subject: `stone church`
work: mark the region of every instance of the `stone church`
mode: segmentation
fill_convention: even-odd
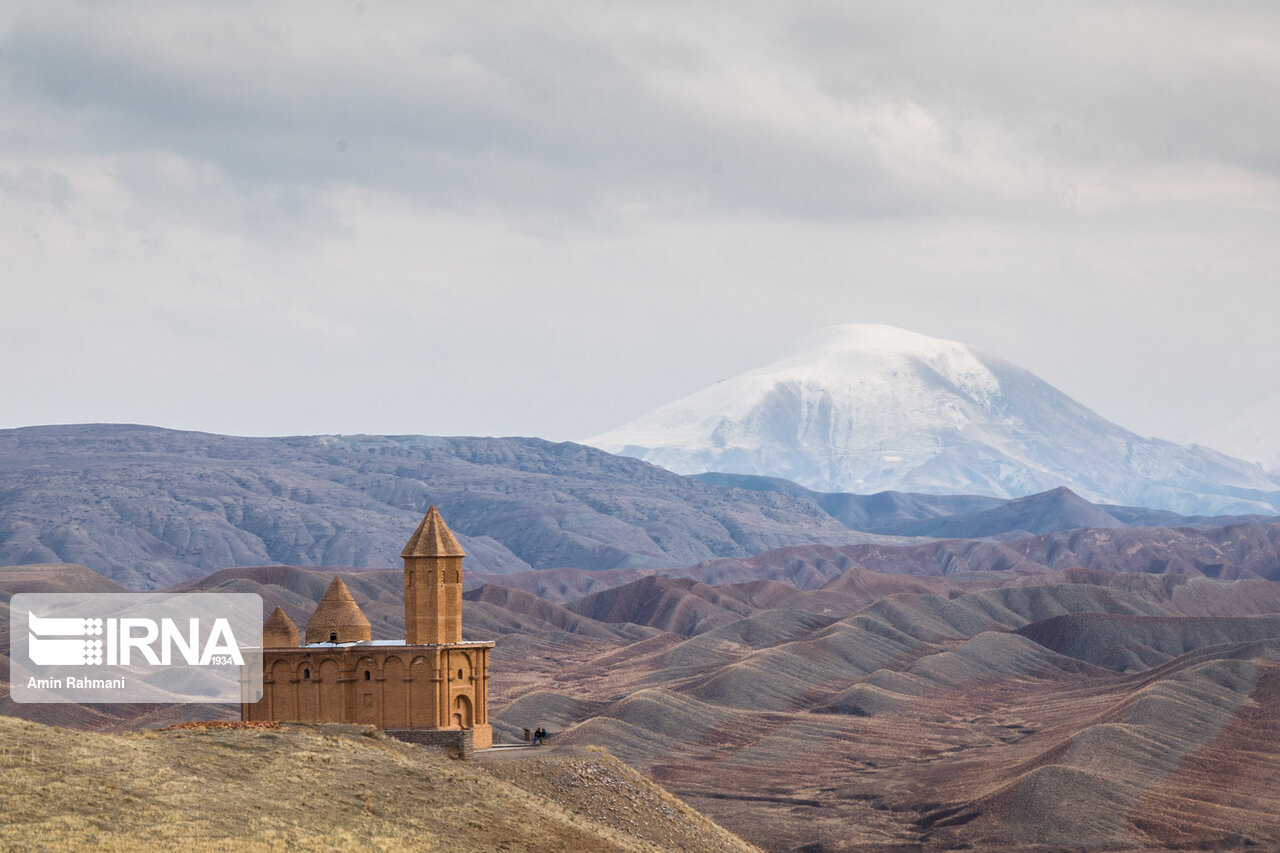
[[[463,549],[432,505],[401,553],[404,563],[405,638],[401,640],[371,640],[371,625],[340,578],[336,576],[308,622],[301,643],[297,626],[277,607],[263,627],[263,695],[260,702],[242,705],[243,720],[369,722],[407,740],[446,745],[465,740],[467,748],[488,748],[493,740],[487,717],[488,657],[493,641],[463,641],[461,626]]]

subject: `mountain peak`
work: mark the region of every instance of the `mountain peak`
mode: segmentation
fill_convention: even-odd
[[[819,329],[800,342],[799,351],[823,350],[832,352],[853,351],[869,351],[929,355],[941,350],[967,347],[963,343],[933,337],[891,325],[854,323],[833,325]]]
[[[713,471],[787,478],[815,491],[870,493],[886,490],[1015,498],[1066,486],[1087,500],[1146,506],[1190,513],[1273,512],[1280,503],[1280,483],[1256,466],[1206,451],[1142,438],[1092,412],[1027,371],[967,345],[887,325],[846,323],[817,330],[776,362],[743,373],[651,411],[628,424],[584,442],[608,451],[634,456],[686,475]]]

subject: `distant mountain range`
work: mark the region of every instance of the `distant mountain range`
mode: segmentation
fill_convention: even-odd
[[[637,457],[680,473],[726,472],[781,477],[821,492],[871,493],[888,490],[1012,498],[1065,486],[1090,501],[1158,508],[1191,515],[1280,511],[1280,479],[1256,465],[1204,448],[1141,437],[1097,415],[1021,367],[965,345],[886,326],[848,325],[824,329],[778,362],[724,380],[585,442],[614,453]]]
[[[745,556],[791,543],[871,541],[875,535],[854,533],[809,502],[782,493],[744,492],[687,479],[651,465],[579,445],[523,439],[349,436],[242,438],[123,425],[81,425],[0,430],[0,565],[57,562],[83,564],[133,590],[164,587],[226,567],[272,564],[392,567],[428,504],[438,504],[467,551],[469,568],[500,573],[566,566],[588,569],[683,566],[717,556]]]
[[[1066,489],[1010,501],[987,497],[885,493],[867,496],[817,493],[787,481],[738,475],[679,476],[650,464],[579,445],[523,439],[351,436],[241,438],[122,425],[78,425],[0,431],[0,564],[69,563],[84,565],[130,589],[161,588],[228,567],[272,564],[390,568],[428,503],[439,505],[467,551],[470,571],[502,574],[561,568],[590,570],[671,569],[719,558],[743,558],[788,545],[903,544],[909,537],[1010,539],[1071,529],[1147,526],[1214,526],[1260,520],[1261,516],[1199,519],[1156,510],[1093,505]]]

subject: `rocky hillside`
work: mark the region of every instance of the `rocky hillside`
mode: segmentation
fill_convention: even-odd
[[[650,465],[581,446],[528,439],[338,436],[283,438],[240,438],[135,426],[81,425],[0,431],[0,564],[65,562],[84,565],[132,590],[164,587],[226,567],[272,564],[380,567],[399,566],[399,552],[429,503],[438,504],[468,553],[469,569],[507,572],[563,566],[591,569],[685,565],[715,556],[748,555],[789,543],[860,541],[846,527],[807,501],[776,493],[747,492],[691,481]]]
[[[1065,488],[1019,499],[891,493],[864,495],[817,493],[783,480],[735,475],[685,478],[645,463],[574,444],[527,439],[337,436],[250,439],[129,426],[81,425],[0,431],[0,564],[69,563],[84,565],[130,589],[163,588],[222,568],[269,565],[391,568],[428,502],[439,505],[468,553],[468,571],[497,574],[567,568],[595,572],[673,569],[716,558],[743,558],[778,547],[801,544],[892,544],[905,537],[1010,539],[1078,528],[1115,528],[1148,525],[1205,527],[1263,519],[1188,517],[1165,511],[1091,504]]]
[[[512,850],[543,851],[583,850],[646,853],[678,849],[708,853],[755,850],[606,754],[584,750],[557,758],[567,782],[553,787],[507,766],[492,774],[481,765],[454,761],[385,737],[368,727],[290,725],[268,729],[204,728],[111,735],[67,731],[0,716],[0,799],[5,805],[0,844],[4,849],[159,849],[175,847],[193,851],[374,849],[476,851]]]

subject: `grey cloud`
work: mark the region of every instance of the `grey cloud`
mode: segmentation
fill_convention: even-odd
[[[0,169],[0,191],[29,203],[45,205],[60,209],[65,207],[74,197],[74,191],[70,181],[65,174],[28,165],[15,169]]]
[[[418,6],[393,30],[333,9],[300,19],[256,8],[190,5],[148,23],[124,6],[79,8],[75,15],[35,12],[16,20],[5,39],[7,74],[20,97],[51,100],[74,117],[71,139],[59,125],[54,145],[124,151],[164,149],[212,164],[235,180],[310,186],[349,182],[398,191],[442,207],[493,204],[531,210],[591,211],[624,199],[683,209],[737,209],[829,217],[952,212],[960,206],[999,204],[1004,193],[967,174],[969,156],[994,133],[1031,167],[1141,157],[1207,157],[1264,167],[1272,149],[1257,131],[1259,109],[1277,94],[1248,53],[1213,54],[1224,35],[1187,57],[1174,46],[1126,55],[1123,35],[1140,36],[1122,14],[1091,7],[1060,26],[1035,27],[1040,7],[883,7],[809,6],[794,16],[776,7],[696,7],[722,31],[670,14],[671,30],[629,28],[622,12],[567,3],[559,15],[504,7]],[[907,176],[887,168],[874,113],[916,103],[938,124],[943,155],[954,159],[946,174]],[[755,121],[769,110],[734,73],[780,73],[824,100],[834,118],[798,113],[794,123]],[[679,80],[710,85],[706,94],[684,98]],[[1109,26],[1123,28],[1108,38],[1089,38]],[[1240,132],[1239,113],[1255,132]]]
[[[530,430],[565,437],[599,432],[679,393],[768,359],[785,340],[831,322],[883,321],[984,346],[1035,369],[1127,426],[1154,432],[1182,406],[1183,384],[1224,409],[1233,393],[1217,378],[1248,364],[1248,383],[1274,385],[1275,230],[1280,8],[1271,4],[939,3],[367,3],[361,15],[352,4],[32,3],[0,11],[0,209],[6,210],[5,257],[22,260],[30,310],[9,316],[7,329],[62,327],[92,286],[114,322],[87,307],[75,334],[120,396],[119,412],[163,410],[128,381],[153,365],[128,347],[155,327],[178,364],[212,371],[206,405],[230,420],[268,417],[238,413],[235,388],[257,381],[263,401],[290,387],[288,402],[271,410],[271,430],[347,428],[374,416],[350,406],[345,424],[324,400],[332,383],[383,377],[368,411],[421,379],[419,327],[443,328],[436,375],[460,405],[450,426],[433,427],[411,408],[393,429]],[[80,370],[51,359],[21,394],[74,398]],[[1159,365],[1136,390],[1115,367],[1127,355]],[[208,355],[242,349],[233,370]],[[305,409],[310,426],[284,425]]]
[[[839,97],[895,93],[934,107],[958,123],[977,116],[999,121],[1027,137],[1030,151],[1062,162],[1159,158],[1220,159],[1252,168],[1275,169],[1274,131],[1280,130],[1280,116],[1270,107],[1280,95],[1280,8],[1265,4],[1202,5],[1198,4],[976,3],[946,8],[930,3],[807,5],[782,23],[780,42],[813,65],[826,86]]]

